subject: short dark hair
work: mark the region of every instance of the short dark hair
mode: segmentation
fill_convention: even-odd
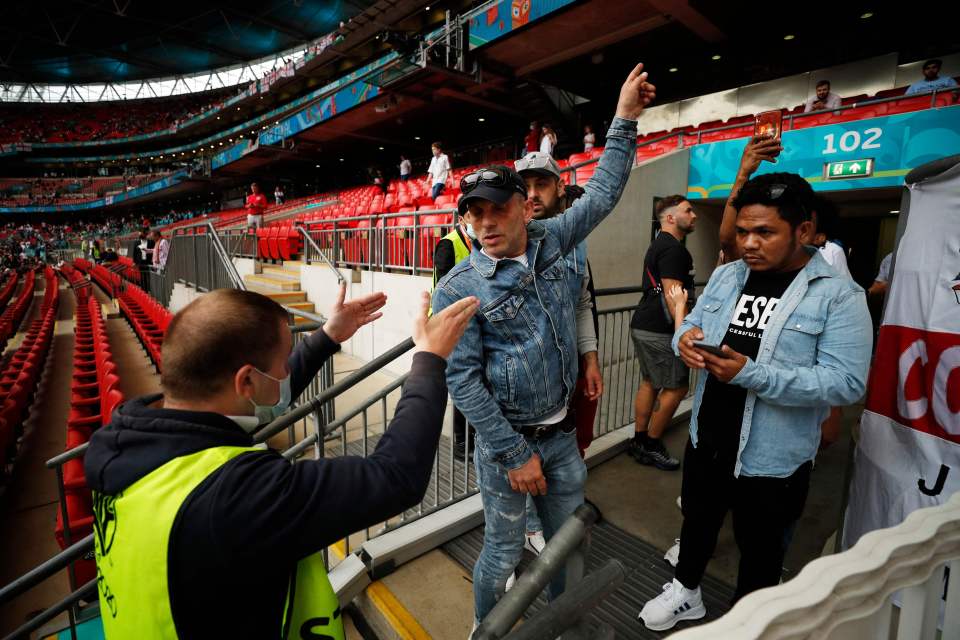
[[[431,144],[431,146],[432,146],[438,147],[437,148],[442,150],[443,148],[443,146],[441,142],[440,141],[436,141]]]
[[[679,194],[674,195],[670,195],[660,199],[655,206],[655,215],[657,216],[658,220],[662,218],[666,211],[680,204],[689,198]]]
[[[939,68],[942,68],[942,60],[940,59],[931,59],[924,62],[923,67],[924,68],[931,65],[935,65]]]
[[[830,86],[831,84],[829,80],[821,80],[817,82],[816,87],[818,88],[822,86]]]
[[[288,323],[288,315],[284,308],[270,298],[254,292],[231,289],[218,289],[205,294],[192,302],[174,316],[168,327],[162,346],[161,356],[162,364],[161,384],[165,393],[178,399],[187,400],[202,399],[221,391],[238,369],[249,363],[262,370],[269,370],[271,354],[280,343],[279,322]]]
[[[814,205],[815,195],[809,183],[798,174],[783,172],[776,172],[756,176],[744,184],[733,203],[738,213],[746,206],[757,204],[776,208],[781,218],[790,224],[791,229],[796,229],[801,223],[811,220],[810,213]],[[782,191],[773,187],[783,187]]]

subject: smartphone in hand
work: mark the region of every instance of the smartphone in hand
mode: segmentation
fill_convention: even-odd
[[[728,359],[731,357],[727,353],[723,352],[720,346],[711,344],[704,342],[693,342],[693,346],[698,349],[700,349],[717,357]]]
[[[781,139],[782,125],[782,111],[778,109],[760,113],[756,116],[755,123],[754,137],[763,136],[768,136],[777,139]]]

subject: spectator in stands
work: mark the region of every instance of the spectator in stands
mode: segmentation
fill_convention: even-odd
[[[655,211],[661,230],[648,248],[642,266],[643,295],[631,321],[631,331],[635,352],[643,379],[635,396],[635,434],[629,451],[638,463],[664,470],[676,470],[680,465],[680,461],[670,455],[661,439],[675,412],[688,390],[689,371],[682,361],[672,353],[671,340],[675,327],[674,310],[668,303],[665,293],[675,286],[680,286],[693,296],[695,271],[692,256],[683,243],[686,236],[694,231],[697,216],[690,202],[683,195],[672,195],[661,199],[656,206]]]
[[[584,145],[584,152],[588,152],[592,150],[595,146],[596,138],[591,125],[584,125],[584,135],[583,139]]]
[[[557,143],[557,136],[551,124],[544,123],[543,130],[540,142],[539,151],[552,156],[552,155]]]
[[[569,407],[577,374],[575,304],[583,277],[567,267],[565,257],[610,213],[619,199],[634,161],[637,119],[655,92],[639,64],[623,84],[605,152],[585,194],[563,215],[545,221],[533,220],[533,204],[527,201],[526,185],[513,169],[495,165],[468,174],[461,179],[462,198],[458,207],[478,237],[468,260],[458,263],[436,286],[433,309],[437,313],[468,295],[477,295],[484,312],[471,323],[446,365],[451,397],[477,431],[476,467],[485,515],[484,545],[474,569],[475,625],[483,619],[503,593],[507,580],[520,560],[525,541],[526,494],[533,494],[547,540],[583,501],[586,469],[578,452]],[[556,597],[563,589],[564,579],[561,573],[553,582],[549,593]]]
[[[527,153],[532,152],[539,151],[540,147],[540,141],[542,134],[542,130],[538,121],[534,121],[530,123],[528,132],[526,135],[524,140]]]
[[[275,451],[254,446],[253,432],[285,410],[342,344],[362,326],[378,318],[387,298],[379,292],[344,303],[345,284],[324,326],[293,347],[286,309],[258,293],[221,288],[198,298],[173,317],[162,346],[162,393],[127,401],[114,412],[111,424],[94,432],[84,461],[87,481],[94,493],[97,565],[105,636],[113,639],[155,636],[188,638],[221,637],[265,638],[278,636],[283,628],[307,629],[316,636],[343,638],[339,604],[327,577],[320,551],[352,532],[379,523],[418,503],[427,488],[441,431],[446,400],[445,361],[477,307],[472,297],[427,320],[428,295],[424,294],[421,315],[415,320],[413,334],[418,349],[393,419],[372,455],[290,462]]]
[[[155,245],[152,256],[152,265],[156,272],[161,273],[165,270],[170,246],[169,242],[162,234],[159,230],[154,230],[152,233]]]
[[[452,231],[439,240],[434,250],[433,289],[435,290],[438,282],[456,265],[469,257],[475,235],[471,226],[460,216]],[[453,419],[454,446],[453,455],[459,460],[464,460],[474,452],[474,441],[475,432],[473,428],[468,429],[465,416],[454,406],[452,411]]]
[[[646,603],[639,615],[648,628],[661,631],[672,628],[678,621],[704,617],[700,583],[727,511],[732,511],[736,542],[741,555],[734,599],[780,582],[786,539],[804,509],[811,466],[819,445],[820,425],[831,405],[840,406],[858,401],[864,392],[870,356],[870,321],[862,289],[830,268],[817,251],[804,245],[812,233],[813,190],[800,175],[773,172],[749,180],[735,198],[737,244],[744,259],[717,268],[696,305],[674,336],[674,347],[688,366],[705,371],[699,376],[690,420],[690,438],[685,452],[682,492],[683,521],[676,574],[660,595]],[[694,346],[698,340],[721,346],[722,355]]]
[[[904,95],[910,95],[928,93],[933,91],[953,88],[958,86],[956,81],[951,76],[940,77],[939,75],[942,65],[942,60],[938,59],[927,60],[923,65],[922,70],[924,80],[915,82],[909,86]]]
[[[804,106],[804,113],[821,110],[832,110],[840,108],[841,104],[841,97],[837,94],[830,91],[831,86],[829,80],[821,80],[816,84],[815,95],[808,99]]]
[[[275,203],[278,205],[283,203],[285,198],[283,189],[279,183],[275,187],[274,193]]]
[[[400,157],[399,172],[401,181],[406,181],[410,178],[412,170],[412,164],[408,158],[401,154]]]
[[[247,210],[247,227],[250,229],[259,229],[263,224],[263,212],[267,206],[267,200],[265,195],[261,193],[258,183],[252,183],[250,187],[251,193],[246,199],[245,206]]]
[[[443,152],[441,142],[435,142],[430,146],[433,154],[428,170],[429,181],[432,191],[432,198],[435,200],[442,192],[446,184],[451,168],[450,162],[448,156]]]

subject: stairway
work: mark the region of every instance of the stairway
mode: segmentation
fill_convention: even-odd
[[[303,263],[296,261],[288,261],[281,264],[261,264],[261,273],[243,276],[248,290],[255,291],[264,295],[285,306],[312,313],[316,313],[315,304],[307,300],[307,294],[301,290],[300,271]],[[294,316],[294,323],[301,324],[311,322],[307,319],[299,316]]]

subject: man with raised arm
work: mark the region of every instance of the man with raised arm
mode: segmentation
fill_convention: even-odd
[[[477,235],[469,259],[458,264],[438,283],[433,297],[435,313],[472,294],[479,298],[480,309],[448,361],[447,382],[453,400],[477,431],[475,459],[485,518],[484,546],[474,570],[475,624],[479,624],[503,593],[507,579],[521,558],[526,532],[526,494],[533,494],[547,541],[583,500],[586,469],[577,449],[574,424],[568,412],[578,372],[575,313],[582,277],[565,257],[614,209],[627,182],[635,154],[638,117],[655,94],[642,65],[636,65],[623,85],[603,156],[584,193],[562,216],[536,221],[523,179],[511,168],[493,165],[462,177],[460,211]],[[563,591],[564,577],[561,572],[551,585],[550,593],[554,597]]]

